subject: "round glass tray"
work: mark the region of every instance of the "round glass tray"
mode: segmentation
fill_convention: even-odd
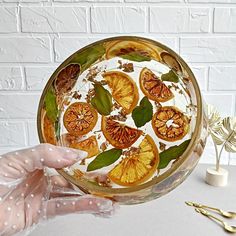
[[[124,204],[136,204],[157,198],[170,191],[182,182],[194,168],[198,161],[205,145],[206,133],[207,128],[200,91],[196,80],[191,70],[181,57],[167,47],[155,41],[145,38],[129,36],[121,36],[102,40],[91,44],[77,51],[62,63],[51,76],[41,96],[38,112],[38,132],[40,141],[83,150],[88,153],[88,157],[70,167],[57,171],[74,185],[78,190],[110,198]]]

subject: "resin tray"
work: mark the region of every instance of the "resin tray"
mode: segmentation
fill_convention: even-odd
[[[189,67],[177,54],[167,47],[155,41],[144,38],[129,36],[104,39],[89,45],[79,50],[62,63],[53,74],[49,80],[44,90],[40,101],[38,113],[38,130],[40,141],[87,151],[88,157],[70,167],[57,171],[69,181],[84,192],[111,198],[125,204],[133,204],[147,201],[161,196],[174,188],[181,183],[192,170],[198,161],[205,145],[206,128],[200,91],[195,78]]]

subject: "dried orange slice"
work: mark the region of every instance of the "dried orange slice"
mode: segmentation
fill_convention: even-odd
[[[188,132],[189,130],[189,118],[185,115],[177,108],[173,106],[164,106],[166,107],[161,107],[153,116],[152,122],[152,126],[157,136],[162,139],[168,141],[174,141],[182,139]]]
[[[112,91],[112,96],[116,101],[123,108],[125,113],[128,114],[132,112],[133,108],[137,105],[139,98],[138,90],[136,85],[132,78],[126,74],[122,72],[114,71],[109,71],[111,72],[107,72],[102,75],[104,79],[105,80]]]
[[[55,80],[54,84],[55,90],[56,90],[58,94],[63,94],[71,91],[75,84],[77,80],[80,73],[80,65],[78,64],[69,64],[59,72]]]
[[[139,146],[138,150],[135,151],[125,158],[108,173],[108,177],[115,183],[122,186],[134,186],[142,183],[146,181],[152,177],[157,169],[159,162],[159,153],[157,148],[152,138],[147,134]]]
[[[64,125],[65,127],[69,133],[76,136],[88,133],[89,132],[93,129],[97,122],[98,116],[97,112],[90,104],[83,102],[77,102],[70,105],[65,112],[63,119]]]
[[[100,153],[97,140],[95,136],[94,135],[86,139],[79,142],[75,142],[70,145],[71,148],[73,148],[85,151],[88,153],[87,159],[88,158],[92,157]]]
[[[66,134],[62,134],[60,138],[60,141],[57,143],[61,146],[70,147],[70,145],[76,143],[80,141],[81,137],[82,136],[75,136],[69,133],[64,133]]]
[[[53,123],[48,117],[45,110],[44,112],[43,110],[42,115],[42,126],[43,130],[42,130],[43,139],[45,142],[55,145],[56,143],[56,138],[55,129]]]
[[[148,98],[157,102],[165,102],[173,98],[174,96],[170,89],[149,69],[145,67],[142,70],[140,73],[139,81],[140,83],[140,87],[142,91]]]
[[[111,145],[117,148],[121,149],[130,147],[140,136],[143,132],[139,130],[125,125],[113,120],[114,119],[108,118],[107,118],[103,116],[102,119],[102,123],[101,125],[102,131],[105,137]]]
[[[84,174],[81,170],[77,169],[74,169],[73,172],[73,176],[74,178],[79,180],[80,178],[81,180],[81,176],[82,178]]]
[[[161,55],[162,61],[167,64],[170,68],[175,70],[177,72],[182,72],[182,69],[180,63],[170,54],[166,52],[162,52]]]
[[[129,40],[123,40],[116,43],[114,43],[110,44],[110,48],[109,45],[106,51],[106,58],[109,59],[118,56],[124,55],[130,53],[136,52],[141,55],[147,57],[151,59],[156,59],[154,60],[160,61],[160,57],[158,52],[155,48],[148,45],[143,42],[137,42]]]

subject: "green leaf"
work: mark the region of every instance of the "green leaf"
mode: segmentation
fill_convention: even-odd
[[[71,62],[74,63],[79,63],[81,66],[81,71],[83,71],[85,70],[100,58],[105,54],[105,49],[103,45],[99,44],[92,47],[90,47],[79,53],[73,58]]]
[[[113,149],[108,150],[101,153],[88,165],[87,170],[87,171],[91,171],[102,168],[108,166],[112,164],[117,160],[118,160],[122,153],[122,151],[121,149],[117,149],[113,148]]]
[[[149,61],[152,59],[148,56],[141,55],[139,52],[131,52],[126,54],[120,55],[118,56],[121,57],[121,58],[133,61],[141,62],[144,61]]]
[[[160,162],[158,168],[159,169],[161,169],[166,168],[170,161],[176,159],[182,155],[188,146],[191,140],[190,139],[185,141],[182,144],[173,146],[166,150],[160,153]]]
[[[97,110],[99,114],[104,115],[108,115],[111,113],[113,104],[112,103],[112,96],[109,91],[105,89],[102,85],[97,83],[98,84],[94,84],[95,94],[95,96],[91,99],[91,103],[93,107]]]
[[[46,113],[48,117],[53,123],[57,120],[58,116],[58,108],[56,100],[56,96],[52,89],[51,89],[46,93],[45,98],[45,103]]]
[[[152,105],[148,99],[149,98],[145,97],[140,101],[140,105],[135,108],[134,109],[132,112],[132,117],[137,127],[141,127],[151,120],[153,115],[153,109]]]
[[[55,131],[56,139],[59,140],[60,138],[60,127],[59,120],[56,120],[54,125],[55,129]]]
[[[171,69],[168,73],[164,74],[161,75],[162,82],[163,81],[167,81],[176,83],[179,82],[179,79],[177,74],[172,70]]]

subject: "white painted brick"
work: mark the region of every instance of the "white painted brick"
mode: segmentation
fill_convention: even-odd
[[[163,3],[174,3],[181,2],[184,0],[125,0],[125,2],[148,2]]]
[[[21,7],[21,11],[22,27],[23,32],[86,32],[86,7]]]
[[[205,4],[212,3],[235,3],[235,0],[188,0],[188,2],[193,3],[207,3]]]
[[[205,91],[207,87],[207,67],[201,66],[195,66],[194,65],[190,66],[190,67],[195,76],[200,87],[201,91]]]
[[[15,118],[36,118],[36,117],[38,106],[40,96],[36,94],[0,94],[0,118],[6,118],[4,119]]]
[[[0,90],[19,90],[23,89],[24,84],[23,79],[23,75],[20,67],[0,67]]]
[[[27,67],[25,68],[26,82],[26,89],[29,90],[36,90],[41,91],[45,86],[50,77],[56,68],[54,67]]]
[[[4,121],[0,121],[0,147],[19,146],[23,146],[27,143],[25,142],[26,138],[24,123],[23,122],[19,122],[9,121],[10,122]]]
[[[179,33],[184,32],[190,32],[203,33],[209,31],[209,8],[188,8],[184,7],[180,8],[174,7],[150,7],[150,31],[153,32]]]
[[[230,153],[230,165],[236,165],[236,153]]]
[[[13,2],[17,3],[21,3],[22,1],[22,3],[27,2],[33,2],[31,3],[40,2],[48,2],[48,0],[3,0],[3,2],[8,2],[15,3]]]
[[[101,2],[122,2],[122,0],[54,0],[54,2],[68,2],[66,3],[71,2],[88,2],[92,3]]]
[[[50,43],[49,38],[45,37],[11,37],[5,38],[7,37],[1,37],[0,40],[0,62],[49,62],[51,61],[50,50],[51,46]]]
[[[235,97],[235,101],[234,105],[235,103],[234,108],[234,116],[236,116],[236,95]],[[236,92],[236,91],[235,90],[235,92]]]
[[[17,19],[18,15],[17,8],[15,7],[0,7],[0,33],[6,33],[17,32]]]
[[[181,38],[180,41],[180,55],[184,58],[185,58],[187,62],[236,62],[236,37],[203,37],[199,38],[191,37],[189,38]]]
[[[81,48],[91,43],[100,39],[101,38],[88,38],[90,37],[84,38],[78,37],[74,38],[70,37],[62,37],[60,38],[56,38],[54,41],[55,60],[58,62],[64,61],[64,60],[72,54],[74,53]]]
[[[133,33],[144,32],[145,30],[146,19],[145,17],[146,9],[143,7],[92,7],[91,10],[91,22],[92,32],[97,33]]]
[[[214,32],[236,32],[236,8],[228,8],[224,7],[226,8],[215,8],[214,13]]]
[[[222,117],[233,115],[234,111],[233,104],[234,106],[234,96],[231,94],[218,94],[214,93],[209,94],[203,93],[203,98],[206,102],[206,103],[214,105],[220,113]]]
[[[36,120],[34,121],[29,121],[27,122],[28,132],[28,143],[31,147],[32,146],[39,144],[39,142],[37,130],[37,125]]]
[[[236,66],[212,66],[210,67],[209,76],[209,89],[212,90],[220,91],[229,90],[236,90]]]

